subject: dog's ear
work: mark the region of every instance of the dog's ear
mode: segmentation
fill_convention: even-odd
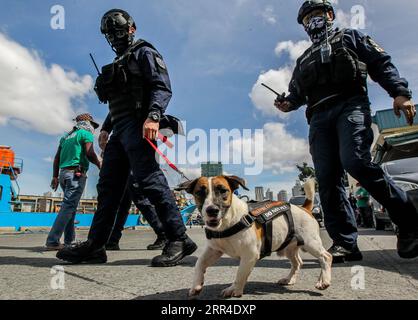
[[[187,193],[192,194],[195,187],[199,179],[196,179],[192,181],[187,181],[181,184],[176,188],[175,187],[175,191],[181,191],[185,190]]]
[[[230,186],[233,191],[237,190],[240,186],[244,189],[248,191],[250,190],[246,187],[246,183],[245,180],[239,177],[235,176],[224,176],[224,177],[228,182]]]

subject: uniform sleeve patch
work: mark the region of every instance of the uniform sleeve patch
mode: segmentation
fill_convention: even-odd
[[[165,63],[161,57],[155,56],[155,60],[158,66],[163,70],[167,70],[166,64]]]
[[[382,53],[386,52],[385,51],[383,48],[372,39],[369,37],[367,37],[367,42],[375,49],[379,52]]]

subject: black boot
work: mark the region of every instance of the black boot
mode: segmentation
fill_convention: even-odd
[[[361,261],[363,258],[362,254],[359,249],[357,245],[351,250],[349,250],[341,246],[334,244],[328,251],[333,257],[333,263],[343,263],[346,261]]]
[[[103,247],[98,249],[92,247],[91,241],[87,241],[82,243],[75,245],[71,247],[67,247],[59,251],[56,256],[58,259],[66,261],[75,264],[87,263],[94,264],[107,263],[107,257],[105,249]]]
[[[169,267],[174,266],[181,262],[182,259],[188,255],[190,255],[197,250],[197,246],[188,236],[185,240],[175,241],[168,241],[165,247],[164,247],[162,255],[154,257],[151,263],[151,266],[156,267]]]
[[[115,242],[108,242],[105,246],[106,250],[109,251],[120,251],[120,248],[119,243]]]
[[[399,231],[397,247],[398,253],[399,256],[404,259],[412,259],[418,257],[418,231],[412,232],[403,232],[401,228]]]
[[[158,235],[158,236],[154,243],[147,246],[147,250],[163,250],[166,245],[168,241],[165,235]]]

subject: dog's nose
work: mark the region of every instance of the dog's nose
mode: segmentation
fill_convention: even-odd
[[[212,206],[209,206],[206,210],[207,215],[210,217],[217,217],[218,214],[220,210],[217,206],[210,205]]]

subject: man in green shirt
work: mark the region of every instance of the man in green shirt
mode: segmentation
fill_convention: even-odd
[[[93,147],[94,135],[94,130],[99,127],[90,114],[81,114],[75,119],[76,123],[75,127],[68,133],[61,138],[57,152],[54,159],[53,176],[51,183],[51,187],[55,192],[60,184],[64,194],[64,198],[59,212],[46,241],[46,248],[49,250],[58,250],[64,248],[60,241],[61,237],[64,232],[64,245],[71,245],[75,238],[75,232],[74,223],[77,207],[85,188],[89,166],[89,162],[93,163],[100,169],[101,163],[96,154]]]
[[[374,227],[373,226],[372,211],[370,204],[370,195],[368,191],[359,184],[357,184],[358,188],[356,192],[357,206],[359,210],[361,219],[361,223],[363,227],[370,228]]]

